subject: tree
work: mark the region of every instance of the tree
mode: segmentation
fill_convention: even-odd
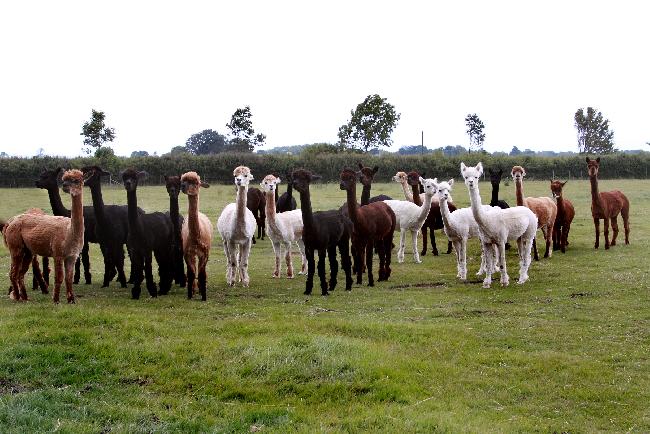
[[[391,146],[392,142],[390,137],[399,120],[401,115],[395,111],[394,106],[378,95],[374,94],[366,97],[364,101],[351,111],[351,118],[347,124],[342,125],[339,129],[338,135],[341,145],[352,148],[359,148],[366,152],[371,148],[375,148],[381,146]]]
[[[131,158],[141,157],[145,157],[149,156],[149,153],[146,151],[133,151],[131,154]]]
[[[229,135],[231,136],[229,148],[234,151],[241,152],[252,152],[255,146],[262,146],[267,137],[261,133],[256,134],[252,125],[252,114],[249,106],[245,106],[243,109],[239,108],[234,112],[229,123],[226,126],[230,132]]]
[[[513,146],[513,147],[509,154],[511,156],[516,156],[521,155],[522,151],[516,146]]]
[[[106,142],[112,142],[115,137],[114,129],[105,125],[105,116],[104,112],[98,111],[92,109],[91,119],[90,122],[84,122],[81,135],[85,137],[83,143],[87,147],[83,150],[89,155],[94,147],[98,149]]]
[[[189,153],[196,155],[216,154],[224,151],[226,147],[226,137],[211,129],[207,129],[195,134],[194,134],[186,141],[185,148]]]
[[[588,153],[593,154],[605,154],[615,152],[613,140],[614,132],[609,130],[609,121],[603,117],[602,113],[591,107],[588,106],[586,116],[582,108],[578,109],[574,116],[574,125],[577,131],[578,144],[579,152],[584,154]]]
[[[5,151],[1,151],[3,152],[0,152],[0,158],[9,158],[9,153],[8,155]]]
[[[469,136],[470,141],[469,146],[469,153],[473,149],[478,151],[482,150],[485,138],[485,134],[483,133],[484,125],[476,113],[472,114],[468,114],[465,119],[465,121],[467,128],[466,132]]]

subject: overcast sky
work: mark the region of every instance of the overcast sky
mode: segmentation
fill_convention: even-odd
[[[164,153],[193,134],[209,127],[225,134],[225,125],[236,108],[251,105],[255,130],[267,134],[267,147],[336,141],[338,128],[349,119],[350,111],[369,94],[377,93],[394,105],[402,117],[393,134],[394,150],[401,146],[419,144],[422,130],[426,147],[468,144],[463,117],[476,112],[486,125],[485,149],[508,151],[514,146],[539,150],[578,150],[572,116],[579,107],[595,106],[610,120],[617,148],[647,150],[650,139],[650,67],[648,22],[650,2],[642,1],[369,1],[105,1],[20,1],[3,2],[0,18],[0,150],[13,155],[33,155],[42,147],[47,154],[79,155],[82,147],[81,126],[94,108],[105,112],[107,124],[115,128],[117,138],[112,146],[118,154],[127,155],[134,150]]]

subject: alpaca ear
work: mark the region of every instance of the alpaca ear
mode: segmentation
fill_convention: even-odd
[[[600,157],[597,157],[596,160],[597,163],[600,163]]]
[[[589,157],[587,155],[586,160],[586,162],[589,163],[591,161]]]
[[[568,181],[569,180],[565,181],[562,183],[561,184],[563,187]]]
[[[504,169],[500,168],[498,174],[500,176],[502,176],[503,172],[503,170]]]
[[[483,174],[483,167],[481,162],[480,162],[476,165],[475,169],[479,172],[479,176]]]
[[[364,166],[363,166],[361,162],[358,162],[359,169],[363,169]]]
[[[200,187],[205,188],[209,188],[210,186],[209,184],[205,182],[201,182],[200,185]]]
[[[139,180],[142,179],[146,179],[148,175],[149,174],[145,171],[140,171],[138,172],[137,173],[137,177]]]
[[[253,175],[252,174],[248,174],[247,176],[249,180],[249,181],[254,179]]]
[[[83,174],[83,181],[84,183],[94,175],[94,171],[92,170],[89,171]]]
[[[525,169],[522,168],[522,176],[526,177],[524,176],[526,176],[526,172]]]
[[[426,172],[422,172],[420,175],[420,176],[425,178],[426,176]]]
[[[467,167],[464,162],[461,162],[461,167],[460,165],[461,170],[461,173],[466,171]]]
[[[275,183],[276,185],[281,183],[281,179],[278,177],[276,177]]]
[[[168,178],[170,178],[166,175],[164,175],[164,178],[165,182],[168,182]]]
[[[448,182],[448,183],[450,186],[450,187],[454,185],[454,180],[452,177]]]
[[[373,168],[373,174],[376,174],[378,172],[379,168],[380,167],[376,166]]]
[[[55,170],[55,172],[57,176],[60,175],[60,174],[63,170],[63,168],[61,167],[57,167]]]
[[[426,183],[425,182],[425,179],[424,178],[420,176],[419,178],[419,182],[422,184]]]

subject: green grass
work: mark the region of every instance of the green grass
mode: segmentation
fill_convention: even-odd
[[[304,278],[272,280],[273,257],[269,241],[258,242],[251,252],[251,288],[226,288],[223,251],[216,233],[209,265],[208,302],[186,300],[184,289],[175,288],[170,296],[130,300],[130,289],[100,288],[103,267],[97,244],[91,247],[94,285],[76,285],[77,305],[53,305],[50,298],[33,291],[27,304],[0,298],[0,431],[129,432],[247,432],[257,429],[268,432],[358,431],[427,432],[541,432],[650,431],[650,310],[648,268],[650,195],[647,180],[601,181],[601,190],[621,188],[631,200],[632,245],[594,250],[588,182],[569,181],[565,194],[577,207],[568,253],[532,264],[529,283],[485,290],[478,284],[457,281],[454,255],[425,256],[418,266],[407,253],[405,264],[394,263],[391,279],[372,288],[354,286],[351,293],[338,289],[329,297],[303,296]],[[2,219],[36,205],[50,211],[46,192],[36,189],[2,189],[0,195]],[[214,221],[224,205],[234,199],[232,186],[216,186],[202,191],[201,208]],[[339,206],[345,197],[336,184],[312,188],[314,206],[321,210]],[[140,188],[139,204],[148,211],[167,209],[168,201],[164,187]],[[0,248],[0,288],[8,287],[9,258],[4,244]],[[123,188],[107,188],[104,195],[106,203],[126,203]],[[548,195],[548,182],[526,182],[527,195]],[[372,191],[402,198],[397,184],[377,184]],[[475,273],[480,262],[476,241],[470,243],[469,271]],[[468,205],[467,189],[460,183],[453,192],[457,205]],[[502,186],[502,197],[514,204],[514,185]],[[508,253],[510,276],[516,278],[517,262],[514,251]],[[489,182],[480,184],[484,200],[490,196]],[[438,247],[443,251],[447,239],[439,234]]]

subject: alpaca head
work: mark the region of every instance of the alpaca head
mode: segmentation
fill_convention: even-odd
[[[359,162],[358,165],[360,169],[360,182],[365,186],[369,186],[373,183],[374,176],[378,171],[378,165],[373,168],[365,167]]]
[[[85,177],[85,185],[89,187],[94,187],[99,185],[101,181],[101,176],[111,176],[110,172],[105,171],[98,166],[86,166],[81,169]]]
[[[59,174],[64,170],[60,167],[53,170],[45,170],[41,173],[39,177],[35,182],[36,187],[43,189],[58,189],[58,180]]]
[[[424,190],[424,194],[429,198],[436,194],[437,190],[437,178],[431,179],[425,179],[421,177],[420,177],[419,181],[422,185]]]
[[[260,184],[260,185],[265,193],[269,193],[274,194],[278,184],[281,182],[281,179],[271,174],[270,174],[266,176],[265,177]]]
[[[514,181],[518,182],[522,182],[524,177],[526,176],[526,174],[525,169],[521,166],[513,166],[512,170],[511,171],[511,175]]]
[[[137,189],[139,181],[147,177],[147,173],[143,171],[137,171],[131,168],[124,170],[121,175],[126,192],[135,192]]]
[[[249,185],[250,181],[254,179],[249,168],[245,166],[239,166],[233,170],[233,175],[235,178],[234,182],[237,187],[246,187]]]
[[[166,175],[164,176],[165,182],[165,186],[167,191],[170,198],[178,198],[181,190],[181,177],[172,175],[170,176]]]
[[[454,184],[454,180],[453,178],[446,182],[444,181],[440,183],[435,183],[435,187],[437,188],[437,193],[439,198],[441,202],[444,201],[448,200],[450,196],[450,193]]]
[[[551,185],[550,186],[552,194],[554,198],[561,198],[562,196],[562,190],[567,181],[563,182],[562,182],[558,180],[553,180],[555,181],[551,181]]]
[[[419,186],[421,182],[422,177],[420,175],[417,171],[412,171],[408,173],[406,178],[407,182],[410,186]]]
[[[597,177],[599,171],[600,157],[598,157],[594,160],[592,160],[588,157],[586,157],[588,172],[589,177]]]
[[[310,171],[302,169],[296,169],[292,174],[292,184],[294,189],[301,193],[309,193],[309,186],[311,182],[321,179],[321,176],[312,174]]]
[[[209,184],[202,182],[200,176],[195,172],[191,171],[183,174],[180,179],[181,191],[189,196],[198,196],[201,187],[205,188],[209,188]]]
[[[358,173],[353,170],[348,168],[344,168],[340,175],[340,190],[349,190],[355,187],[357,181]]]
[[[470,190],[474,189],[478,189],[478,185],[480,178],[483,173],[483,169],[481,161],[475,167],[467,166],[463,163],[465,162],[461,162],[461,174],[463,178],[465,183]]]
[[[63,185],[62,183],[62,188],[64,192],[68,193],[73,197],[81,195],[82,193],[84,182],[84,175],[81,171],[76,169],[72,169],[65,172],[62,177]]]
[[[498,171],[493,171],[491,168],[487,170],[490,176],[490,181],[493,187],[494,185],[495,187],[499,185],[502,177],[503,171],[502,167],[501,169],[500,167]]]
[[[402,184],[406,184],[407,182],[407,175],[405,172],[401,172],[401,171],[395,174],[392,179],[396,182]]]

